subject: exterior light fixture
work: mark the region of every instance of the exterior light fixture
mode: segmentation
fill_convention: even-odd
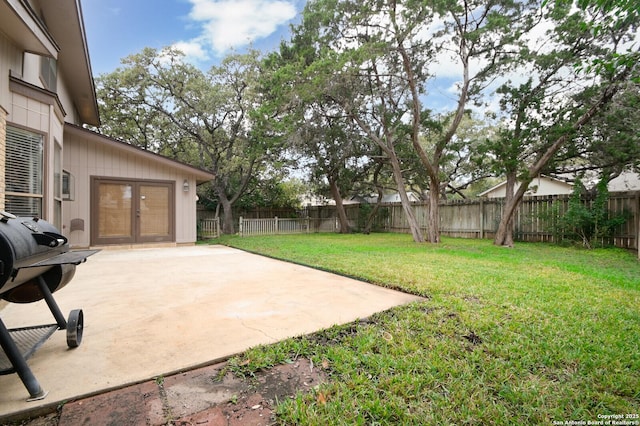
[[[185,179],[183,183],[183,191],[185,192],[189,192],[189,183],[187,179]]]

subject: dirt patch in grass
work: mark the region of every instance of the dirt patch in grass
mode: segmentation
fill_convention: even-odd
[[[177,407],[174,411],[174,417],[180,417],[171,424],[182,426],[201,424],[204,420],[225,419],[228,425],[268,425],[274,422],[274,411],[277,403],[293,396],[298,392],[309,392],[321,383],[326,382],[326,375],[321,369],[316,367],[307,359],[299,359],[294,362],[275,366],[267,370],[259,371],[252,377],[238,378],[228,371],[221,381],[212,384],[213,387],[224,386],[226,381],[232,383],[232,391],[229,397],[225,398],[213,406],[197,413],[189,414]],[[193,401],[199,393],[196,389],[195,395],[185,395],[181,399]]]
[[[35,426],[69,426],[85,424],[100,425],[125,424],[190,426],[203,424],[220,425],[269,425],[275,421],[275,408],[278,402],[295,396],[297,392],[309,392],[327,380],[327,373],[319,366],[315,366],[307,358],[299,358],[292,362],[279,365],[242,377],[233,374],[224,363],[163,378],[65,404],[58,413],[27,420],[17,421],[6,425]]]

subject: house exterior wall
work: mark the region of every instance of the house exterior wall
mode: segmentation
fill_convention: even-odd
[[[0,104],[0,211],[5,211],[5,176],[6,138],[6,112]]]
[[[9,77],[11,71],[21,73],[22,67],[22,59],[23,55],[20,49],[16,48],[9,39],[0,31],[0,106],[7,109],[10,102]]]
[[[65,80],[65,76],[58,70],[56,82],[56,95],[64,111],[63,121],[78,125],[81,124],[74,104],[69,93],[68,86]],[[43,87],[40,77],[40,56],[29,53],[24,53],[24,72],[20,79],[35,86]]]
[[[25,3],[0,0],[0,22],[9,24],[0,26],[0,208],[6,208],[6,131],[9,126],[23,129],[43,136],[42,205],[42,218],[52,223],[70,238],[70,243],[76,246],[88,246],[91,242],[91,197],[90,184],[91,176],[174,182],[175,206],[175,244],[192,243],[196,241],[196,183],[212,178],[209,174],[169,160],[155,158],[149,153],[138,153],[90,132],[82,130],[69,130],[87,123],[99,125],[99,118],[82,22],[70,22],[69,17],[81,20],[79,0],[67,0],[56,2],[30,0],[31,9]],[[41,76],[41,59],[41,55],[57,59],[55,92],[47,90],[45,81]],[[75,199],[66,202],[62,193],[63,171],[70,172],[75,178]],[[85,222],[84,231],[71,230],[71,219],[81,219]],[[183,183],[187,179],[190,191],[183,191]],[[39,13],[46,26],[34,16]],[[6,29],[12,29],[11,33],[5,34]]]
[[[5,149],[6,143],[6,126],[9,106],[11,102],[11,94],[9,90],[9,76],[12,69],[21,69],[21,62],[22,54],[1,31],[0,34],[0,209],[4,212],[5,204],[5,161],[6,153]]]
[[[40,56],[26,52],[24,52],[23,67],[22,71],[14,70],[14,72],[21,76],[21,79],[26,82],[34,85],[39,87],[43,87],[39,77],[40,71]]]
[[[530,183],[529,188],[525,195],[528,196],[543,196],[552,195],[571,194],[574,188],[569,184],[559,181],[542,177],[543,178],[536,178]],[[487,192],[483,195],[488,198],[504,198],[506,194],[506,185],[502,184]],[[516,192],[520,185],[521,184],[517,183],[515,188]]]
[[[23,52],[5,36],[0,33],[0,107],[4,116],[1,124],[0,158],[2,178],[0,203],[3,209],[5,205],[5,193],[4,176],[6,153],[6,125],[17,127],[44,135],[43,182],[43,199],[41,217],[57,226],[61,226],[60,197],[56,199],[54,179],[60,178],[54,166],[55,145],[62,147],[64,122],[67,110],[74,111],[73,105],[66,96],[66,107],[57,94],[45,90],[39,77],[40,69],[40,56]],[[58,75],[58,90],[66,92],[62,76]]]
[[[38,133],[44,135],[43,182],[43,193],[42,218],[52,223],[56,226],[60,226],[61,216],[54,213],[56,204],[54,190],[54,180],[56,173],[54,166],[54,145],[63,143],[63,127],[64,119],[56,104],[56,99],[52,96],[40,96],[34,91],[28,89],[20,92],[12,91],[7,124]]]
[[[22,51],[0,32],[0,109],[2,113],[0,136],[0,170],[2,177],[0,184],[0,207],[5,208],[5,197],[4,172],[6,153],[6,125],[13,126],[44,135],[43,182],[43,199],[41,217],[58,227],[62,226],[61,199],[54,191],[58,186],[54,180],[60,179],[60,169],[56,170],[55,159],[56,146],[60,151],[64,149],[63,131],[65,122],[78,123],[78,116],[63,76],[58,71],[56,93],[46,90],[40,78],[40,56]]]
[[[143,156],[122,150],[108,143],[99,143],[100,135],[87,133],[87,136],[67,132],[65,136],[65,148],[63,154],[64,169],[73,176],[75,193],[74,200],[63,201],[63,221],[62,232],[74,247],[88,247],[91,243],[91,204],[90,193],[92,176],[124,178],[135,180],[175,181],[175,244],[192,244],[197,240],[196,217],[196,178],[189,174],[154,161]],[[84,223],[84,230],[70,230],[70,224],[73,219],[82,219]],[[189,192],[183,191],[183,183],[186,178],[189,183]]]

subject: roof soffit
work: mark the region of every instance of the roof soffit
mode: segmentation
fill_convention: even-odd
[[[81,122],[96,126],[100,124],[96,95],[81,7],[80,0],[64,0],[48,1],[44,0],[38,4],[45,19],[47,28],[60,46],[60,51],[58,55],[58,65],[60,74],[67,84],[71,96],[80,116]]]
[[[45,56],[49,56],[57,59],[58,56],[59,46],[33,10],[25,0],[2,0],[0,3],[0,27],[2,32],[18,46],[25,51]]]

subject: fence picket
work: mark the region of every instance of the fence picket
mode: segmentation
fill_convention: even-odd
[[[214,218],[212,219],[204,219],[200,220],[200,237],[204,239],[215,238],[219,237],[220,233],[219,218]]]

